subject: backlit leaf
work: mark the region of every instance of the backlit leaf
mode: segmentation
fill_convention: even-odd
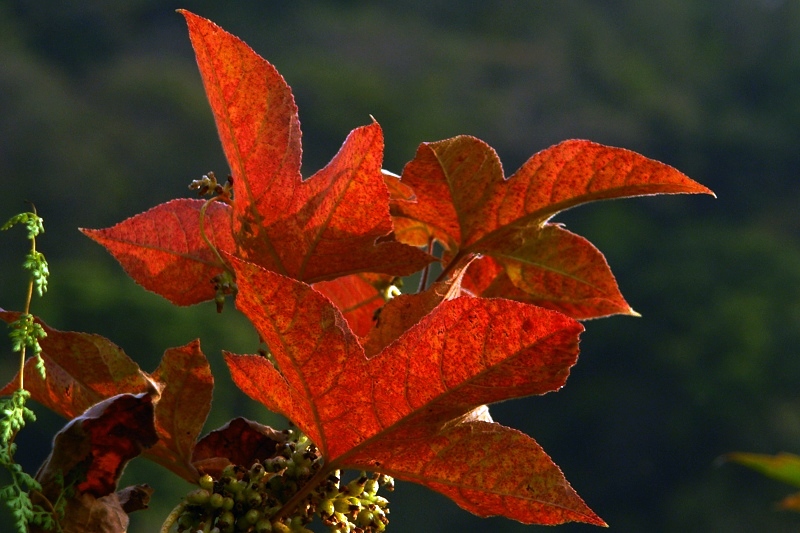
[[[388,209],[389,194],[381,170],[383,154],[383,134],[377,122],[354,130],[330,163],[307,180],[303,180],[300,172],[301,138],[297,111],[291,90],[275,68],[241,41],[209,21],[184,11],[197,60],[222,143],[234,180],[234,234],[240,248],[239,257],[279,273],[310,282],[325,280],[359,272],[378,272],[395,275],[408,275],[425,265],[430,259],[421,252],[391,239],[392,224]]]
[[[484,403],[558,390],[564,383],[577,357],[577,338],[583,327],[563,314],[510,300],[463,297],[441,300],[397,338],[369,359],[339,311],[322,295],[309,286],[249,264],[233,260],[240,286],[236,305],[248,315],[271,350],[280,371],[264,356],[225,355],[235,383],[249,396],[292,419],[315,443],[331,465],[380,471],[439,490],[469,510],[483,516],[499,514],[525,522],[558,523],[574,520],[604,524],[574,493],[555,466],[532,439],[487,421],[489,416],[476,416]],[[507,460],[518,462],[514,477],[498,476],[502,438],[512,447]],[[512,486],[523,491],[513,498],[506,492]],[[462,463],[468,454],[475,454],[465,467]],[[502,435],[491,442],[487,435]],[[415,465],[406,464],[413,456]]]
[[[129,276],[145,288],[162,296],[177,305],[190,305],[211,299],[216,295],[211,279],[223,271],[223,266],[211,248],[203,241],[200,231],[200,212],[204,202],[200,200],[178,199],[162,204],[107,229],[81,229],[83,233],[105,247],[121,264]],[[230,207],[215,201],[207,208],[204,223],[206,236],[218,250],[232,252],[235,247],[231,230]]]
[[[393,205],[397,235],[406,243],[420,245],[427,235],[434,238],[446,248],[453,262],[479,253],[498,259],[513,286],[530,295],[520,300],[542,303],[581,319],[617,313],[635,314],[619,293],[615,279],[601,255],[587,242],[547,223],[554,214],[577,205],[598,200],[655,194],[688,193],[713,193],[673,168],[630,151],[580,140],[567,141],[536,154],[506,180],[498,156],[491,147],[474,137],[460,136],[450,139],[421,145],[414,160],[404,168],[402,182],[414,190],[415,200],[394,200]],[[483,285],[491,286],[491,280],[484,280]]]

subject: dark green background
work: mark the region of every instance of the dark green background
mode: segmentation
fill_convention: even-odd
[[[182,6],[214,20],[275,64],[295,91],[304,133],[304,175],[310,175],[334,154],[349,131],[375,117],[386,131],[385,167],[399,173],[421,143],[469,133],[495,146],[509,174],[534,153],[566,138],[584,138],[632,149],[670,164],[715,190],[719,197],[665,197],[593,204],[557,217],[605,252],[624,294],[643,318],[615,317],[586,323],[581,359],[562,392],[493,406],[496,421],[527,431],[546,449],[589,505],[619,532],[797,531],[800,516],[773,510],[773,504],[792,489],[716,459],[727,451],[800,452],[800,233],[798,173],[800,154],[800,3],[780,0],[561,1],[557,2],[406,0],[387,2],[177,2],[152,0],[67,2],[7,0],[0,2],[0,218],[5,219],[35,203],[48,229],[38,243],[52,265],[51,291],[33,307],[52,327],[101,333],[120,345],[147,370],[154,369],[164,349],[200,337],[216,371],[218,385],[208,430],[239,414],[268,423],[281,423],[232,387],[218,350],[253,351],[256,337],[233,309],[218,317],[211,303],[178,310],[129,281],[111,257],[77,232],[77,227],[105,227],[173,197],[188,196],[187,183],[208,171],[227,172],[182,18],[172,10]],[[391,531],[524,531],[532,528],[503,519],[478,520],[437,494],[400,482],[392,500]],[[152,510],[133,515],[131,532],[152,532],[189,486],[146,462],[137,460],[127,470],[125,482],[148,481],[157,488]],[[0,234],[0,308],[19,309],[23,300],[23,231]],[[62,421],[39,406],[40,422],[21,433],[19,459],[34,471]],[[0,368],[2,382],[13,374],[13,359],[5,343]],[[569,525],[563,531],[591,531],[591,526]]]

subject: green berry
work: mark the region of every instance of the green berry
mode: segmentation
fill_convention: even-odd
[[[199,483],[200,487],[205,490],[212,491],[214,486],[214,480],[210,475],[206,474],[200,478]]]
[[[200,488],[202,489],[197,489],[191,492],[186,496],[186,500],[189,504],[196,505],[206,505],[210,498],[210,494],[208,490]]]
[[[224,496],[223,501],[221,508],[226,511],[228,511],[232,510],[235,504],[235,502],[233,498],[229,496]]]
[[[262,514],[258,509],[250,509],[244,516],[245,521],[250,525],[253,525],[261,518]]]
[[[251,507],[256,507],[262,504],[262,497],[260,493],[256,490],[250,488],[245,491],[245,502]]]
[[[209,499],[209,506],[215,509],[218,509],[222,507],[224,502],[225,497],[219,493],[212,493]]]
[[[350,503],[344,498],[338,498],[333,502],[334,508],[336,513],[347,513],[350,509]]]
[[[235,521],[235,517],[231,511],[225,511],[220,514],[217,520],[216,524],[222,529],[224,529],[234,525]]]
[[[325,499],[319,504],[318,509],[320,516],[324,517],[333,515],[335,511],[334,502],[330,499]]]
[[[373,512],[368,509],[362,509],[358,514],[356,518],[356,523],[360,526],[364,528],[369,526],[373,523],[375,516],[374,518]]]
[[[256,533],[271,533],[273,530],[272,524],[269,519],[265,518],[261,518],[255,525],[255,529]]]
[[[363,490],[364,494],[365,493],[369,496],[375,496],[379,489],[379,484],[377,480],[373,479],[370,479],[365,482]]]

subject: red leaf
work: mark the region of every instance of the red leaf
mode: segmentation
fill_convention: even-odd
[[[243,418],[235,418],[220,428],[211,432],[197,442],[193,455],[192,462],[199,471],[209,474],[218,479],[223,469],[229,464],[240,465],[250,465],[257,461],[262,461],[275,455],[278,445],[287,441],[287,434]]]
[[[377,122],[357,129],[350,134],[339,152],[327,166],[304,182],[300,173],[301,152],[299,120],[291,91],[276,69],[237,38],[205,19],[184,11],[199,67],[221,139],[234,179],[234,234],[240,249],[239,256],[271,270],[310,282],[325,280],[359,272],[377,272],[395,275],[408,275],[430,262],[430,257],[416,249],[396,242],[391,238],[392,224],[388,209],[389,196],[381,171],[383,136]]]
[[[377,354],[411,328],[423,318],[434,310],[441,302],[457,297],[461,291],[460,276],[432,285],[428,290],[415,294],[402,294],[391,299],[381,310],[377,318],[375,326],[362,341],[367,358]]]
[[[56,502],[65,496],[64,487],[74,484],[77,492],[67,496],[65,517],[58,522],[64,531],[96,531],[107,532],[126,531],[128,523],[127,512],[146,506],[149,495],[146,488],[128,488],[121,492],[126,500],[127,511],[115,490],[126,464],[156,442],[158,438],[155,430],[152,397],[148,394],[123,394],[104,400],[71,421],[55,436],[52,451],[35,477],[42,487],[41,493],[51,502]],[[139,505],[128,502],[128,497],[134,491],[144,499]],[[33,500],[38,503],[36,494]]]
[[[336,307],[340,309],[353,332],[362,337],[368,334],[375,323],[375,313],[387,303],[382,293],[383,289],[388,288],[394,276],[364,273],[342,277],[334,280],[315,283],[314,288],[329,298]]]
[[[604,526],[605,522],[589,509],[566,481],[560,470],[534,440],[521,432],[493,423],[482,408],[455,423],[446,424],[438,431],[431,434],[412,431],[400,431],[352,458],[354,467],[379,470],[397,478],[416,482],[446,495],[463,508],[481,517],[501,515],[526,523],[552,525],[575,521]],[[409,447],[409,439],[415,445]]]
[[[556,213],[583,203],[605,199],[656,194],[683,193],[713,193],[673,168],[630,151],[578,140],[567,141],[536,154],[508,179],[504,178],[501,164],[494,150],[477,138],[461,136],[435,143],[422,143],[414,160],[405,167],[402,182],[414,189],[415,201],[395,200],[392,205],[399,236],[404,242],[419,245],[428,234],[443,244],[455,262],[474,253],[500,258],[514,286],[531,295],[527,301],[547,301],[549,306],[585,319],[615,313],[633,313],[619,293],[616,283],[602,256],[587,242],[545,224]],[[582,271],[576,280],[564,267],[570,262],[562,254],[566,246]]]
[[[213,277],[223,272],[223,266],[211,248],[203,241],[200,231],[200,213],[204,202],[200,200],[178,199],[162,204],[107,229],[81,229],[83,233],[105,247],[120,263],[131,278],[148,290],[157,293],[177,305],[190,305],[214,298],[215,290],[211,281]],[[230,207],[215,201],[207,207],[204,223],[206,236],[219,251],[233,252],[235,247],[231,230]]]
[[[622,296],[604,256],[589,241],[554,224],[545,224],[527,239],[497,246],[491,255],[504,268],[504,277],[493,280],[492,292],[479,292],[483,297],[504,296],[557,310],[577,319],[583,319],[620,313],[636,315]],[[502,287],[499,282],[506,279],[511,283],[511,287]]]
[[[363,350],[338,309],[322,295],[307,285],[237,260],[232,260],[240,285],[236,306],[246,314],[270,349],[279,366],[280,372],[264,357],[226,355],[226,361],[239,388],[271,410],[284,414],[306,433],[324,455],[335,457],[342,447],[353,447],[372,426],[375,416],[366,409],[359,392],[370,382]],[[354,414],[363,412],[363,420],[350,422]],[[336,424],[344,419],[344,425]]]
[[[124,392],[138,393],[149,389],[150,385],[145,373],[118,347],[102,336],[90,334],[55,330],[42,323],[43,328],[47,335],[40,343],[47,373],[47,379],[43,379],[35,367],[35,358],[27,359],[24,369],[24,383],[32,398],[65,418],[72,419],[100,401]],[[19,387],[17,375],[0,391],[0,395],[8,395]],[[8,323],[15,320],[19,314],[2,311],[0,318]]]
[[[547,523],[575,520],[603,524],[569,487],[559,471],[531,439],[491,423],[473,432],[474,410],[485,403],[556,390],[563,385],[577,357],[577,338],[583,327],[560,313],[508,300],[461,297],[445,301],[433,291],[417,297],[440,300],[429,312],[369,360],[338,309],[310,286],[233,259],[239,282],[238,307],[251,319],[272,352],[280,371],[266,357],[225,355],[235,383],[251,397],[290,418],[315,442],[331,468],[349,467],[391,472],[399,478],[422,483],[453,497],[464,508],[482,515],[501,514],[521,521]],[[516,468],[515,477],[499,479],[489,458],[502,449],[487,437],[500,434],[509,436],[514,461],[526,469]],[[469,453],[477,454],[469,461],[470,476],[455,471]],[[401,299],[390,312],[400,317],[405,307]],[[506,491],[512,486],[523,491],[513,498]],[[403,462],[416,456],[416,470]],[[458,454],[450,457],[449,439]]]
[[[127,462],[155,443],[158,438],[155,431],[153,404],[150,394],[143,393],[138,395],[126,394],[115,396],[97,404],[78,417],[69,422],[55,437],[53,451],[40,469],[37,479],[42,485],[56,491],[51,501],[56,501],[61,487],[54,480],[61,475],[67,484],[73,479],[78,481],[76,487],[79,492],[91,494],[97,498],[116,491],[117,483]]]
[[[165,353],[159,366],[152,375],[152,379],[163,385],[160,398],[155,408],[155,419],[159,442],[145,453],[146,457],[164,466],[188,481],[196,481],[198,474],[191,466],[195,443],[203,427],[211,407],[214,380],[207,360],[201,351],[199,341],[195,341],[183,347],[168,349]]]
[[[195,442],[201,431],[211,405],[213,380],[208,362],[200,348],[199,341],[194,341],[183,347],[166,350],[159,366],[151,376],[141,370],[120,348],[101,336],[83,333],[58,331],[42,324],[47,336],[40,341],[47,376],[44,380],[36,368],[33,357],[26,362],[24,372],[25,387],[31,394],[31,398],[66,418],[73,419],[89,408],[111,397],[124,393],[152,392],[160,395],[155,407],[156,427],[159,439],[144,455],[189,481],[196,481],[197,473],[191,465],[191,458]],[[0,391],[0,395],[9,394],[18,388],[18,375]],[[16,313],[0,312],[0,319],[10,322],[17,317]]]

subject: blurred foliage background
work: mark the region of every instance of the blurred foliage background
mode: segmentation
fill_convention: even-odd
[[[106,227],[173,197],[188,196],[187,184],[208,171],[227,172],[182,18],[173,9],[185,6],[239,36],[277,67],[295,91],[304,133],[304,174],[309,175],[328,161],[351,129],[377,118],[386,133],[385,167],[399,173],[421,143],[469,133],[495,146],[509,174],[535,152],[566,138],[584,138],[632,149],[670,164],[715,190],[719,197],[665,197],[593,204],[557,217],[604,251],[629,302],[644,318],[615,317],[586,323],[581,359],[563,391],[494,406],[494,419],[529,433],[545,448],[589,505],[619,532],[797,531],[800,518],[772,507],[789,489],[734,465],[720,465],[717,457],[729,451],[800,452],[800,186],[800,3],[780,0],[631,0],[536,2],[501,0],[447,2],[443,0],[240,2],[130,0],[126,2],[0,0],[0,218],[4,220],[35,203],[48,231],[39,241],[53,272],[50,291],[33,310],[55,328],[100,333],[122,346],[145,370],[153,371],[164,349],[200,338],[218,377],[209,431],[237,414],[278,425],[284,424],[233,388],[218,351],[253,351],[257,338],[232,307],[218,317],[212,303],[179,310],[132,283],[108,254],[78,233],[77,227]],[[392,500],[392,531],[525,531],[533,529],[501,518],[478,520],[435,493],[400,482]],[[131,532],[153,532],[189,486],[143,460],[129,466],[124,482],[149,482],[157,489],[151,510],[133,514]],[[24,275],[19,266],[26,248],[22,229],[0,235],[0,308],[22,307]],[[50,439],[63,422],[39,406],[40,421],[21,433],[19,459],[33,472],[49,450]],[[0,354],[0,376],[5,383],[14,371],[7,343]],[[568,525],[562,531],[590,531],[590,526]]]

